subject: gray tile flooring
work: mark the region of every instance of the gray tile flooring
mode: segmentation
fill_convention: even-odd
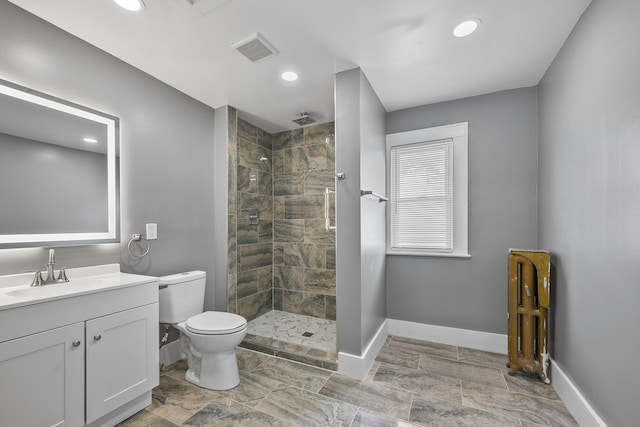
[[[547,426],[578,426],[551,387],[525,375],[509,376],[505,368],[506,356],[450,346],[396,337],[389,337],[367,377],[361,381],[344,376],[332,371],[242,348],[237,349],[241,383],[233,390],[219,392],[198,388],[184,380],[185,364],[181,361],[161,373],[160,385],[154,390],[155,398],[149,407],[123,423],[121,427],[184,426],[397,426],[509,426],[524,427]]]

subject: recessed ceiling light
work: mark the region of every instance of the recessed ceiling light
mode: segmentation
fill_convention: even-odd
[[[139,11],[143,9],[144,9],[144,4],[142,0],[114,0],[118,5],[127,10],[132,11]]]
[[[464,21],[455,26],[453,30],[453,35],[456,37],[464,37],[468,36],[477,30],[481,22],[479,18],[473,18]]]
[[[97,143],[98,141],[97,139],[89,137],[85,137],[84,139],[83,137],[83,141],[89,143]]]
[[[281,74],[281,78],[286,81],[292,82],[298,79],[298,74],[292,71],[286,71]]]

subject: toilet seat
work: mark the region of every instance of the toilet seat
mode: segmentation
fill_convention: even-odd
[[[207,311],[191,317],[185,321],[185,326],[188,331],[196,334],[209,335],[222,335],[236,333],[246,328],[247,322],[245,318],[241,316],[232,313],[212,311]]]

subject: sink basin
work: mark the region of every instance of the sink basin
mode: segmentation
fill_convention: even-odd
[[[5,294],[7,295],[16,297],[27,298],[40,298],[56,296],[61,295],[67,293],[71,290],[65,282],[60,284],[56,284],[34,287],[28,287],[10,291]]]

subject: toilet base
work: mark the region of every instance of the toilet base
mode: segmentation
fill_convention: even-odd
[[[201,354],[199,372],[189,367],[184,378],[189,382],[201,387],[213,390],[228,390],[234,388],[239,384],[240,380],[236,356],[235,348],[228,351],[215,353]],[[206,374],[202,375],[203,371]]]

